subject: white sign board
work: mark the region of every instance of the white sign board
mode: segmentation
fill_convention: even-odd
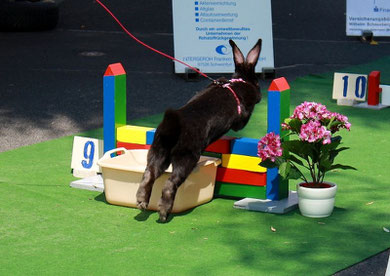
[[[346,25],[346,34],[349,36],[361,36],[363,31],[372,31],[374,36],[390,36],[390,0],[347,0]]]
[[[210,0],[206,1],[196,0],[172,0],[173,14],[174,46],[175,58],[179,59],[192,66],[197,68],[206,73],[230,73],[234,72],[234,65],[231,48],[228,41],[230,39],[234,40],[245,56],[252,47],[253,47],[260,37],[262,40],[262,49],[259,61],[256,67],[256,72],[263,72],[262,68],[274,68],[271,4],[271,0],[238,0],[232,1]],[[186,66],[175,62],[175,73],[184,73]]]
[[[75,136],[73,143],[72,156],[71,167],[73,170],[73,175],[76,177],[85,177],[95,175],[102,170],[100,168],[97,164],[97,162],[103,155],[103,140],[94,139],[92,138]]]
[[[365,101],[366,96],[367,92],[368,81],[367,75],[358,74],[338,73],[334,73],[333,90],[332,98],[335,99],[346,100]]]
[[[382,102],[381,100],[382,105],[390,106],[390,85],[380,85],[380,88],[382,88],[382,93],[381,91],[382,97]]]

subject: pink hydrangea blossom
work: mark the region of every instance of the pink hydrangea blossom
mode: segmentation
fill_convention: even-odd
[[[332,117],[334,117],[337,122],[338,120],[341,124],[335,129],[331,131],[338,131],[340,129],[344,128],[350,131],[351,125],[348,120],[348,117],[338,113],[331,113]]]
[[[326,108],[327,107],[319,103],[311,102],[305,102],[300,105],[296,107],[291,118],[293,118],[301,120],[320,120],[328,118],[330,118],[331,114]]]
[[[331,112],[327,110],[326,106],[319,103],[311,102],[305,102],[295,108],[293,115],[289,118],[301,120],[304,125],[310,121],[317,121],[326,128],[330,120],[338,121],[338,124],[332,124],[330,131],[334,133],[344,128],[350,131],[351,125],[349,122],[347,117],[338,113]],[[292,128],[288,124],[282,123],[282,130],[289,130]]]
[[[302,125],[301,130],[299,137],[304,141],[311,143],[322,141],[323,144],[327,144],[331,143],[331,132],[327,130],[325,126],[322,126],[320,122],[318,121],[310,121],[307,123]]]
[[[258,156],[263,160],[269,159],[273,162],[275,162],[276,158],[282,156],[282,152],[280,136],[275,134],[276,133],[270,132],[272,133],[268,133],[259,141],[258,146]]]

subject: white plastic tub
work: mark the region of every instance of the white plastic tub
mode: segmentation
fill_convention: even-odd
[[[98,161],[98,165],[101,166],[103,176],[105,197],[107,201],[111,204],[130,207],[136,207],[136,194],[146,166],[147,154],[148,150],[127,150],[123,148],[118,148],[105,153],[103,157]],[[213,197],[217,166],[221,163],[220,159],[205,156],[201,156],[196,167],[183,184],[178,189],[174,203],[172,213],[182,212],[210,201]],[[153,188],[148,208],[150,210],[158,210],[158,202],[161,196],[163,185],[172,172],[172,166],[170,166],[163,175],[156,180]],[[124,152],[120,156],[113,157],[110,155],[116,152]]]

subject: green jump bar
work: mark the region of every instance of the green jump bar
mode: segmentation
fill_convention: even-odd
[[[266,186],[258,186],[238,184],[228,183],[216,181],[215,185],[214,196],[215,197],[228,197],[245,198],[266,199]]]

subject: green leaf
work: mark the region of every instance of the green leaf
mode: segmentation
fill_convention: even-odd
[[[291,166],[291,164],[287,162],[283,162],[279,167],[279,173],[283,178],[287,178],[290,172]]]
[[[357,169],[351,166],[344,165],[338,164],[334,165],[332,165],[330,169],[331,170],[337,169],[348,170],[348,169],[357,170]]]
[[[300,133],[301,128],[302,124],[301,120],[297,119],[290,119],[292,120],[288,123],[291,128],[293,132],[298,133],[296,134]]]
[[[340,145],[341,141],[341,136],[331,137],[331,143],[329,144],[322,145],[320,149],[323,154],[325,153],[329,153],[336,150],[339,145]]]
[[[345,150],[349,149],[349,147],[343,147],[333,150],[336,151],[338,153]]]
[[[285,124],[289,125],[292,119],[290,118],[286,118],[284,121]]]
[[[295,163],[299,165],[304,166],[304,163],[294,155],[291,155],[291,154],[285,159],[288,159]]]
[[[307,156],[309,156],[315,163],[317,159],[318,161],[319,155],[318,151],[316,148],[316,144],[314,143],[303,142],[303,146],[301,149],[301,154],[300,156],[306,159]]]
[[[329,159],[324,159],[326,160],[321,160],[319,168],[322,172],[325,172],[331,170],[332,164],[333,162]]]
[[[327,125],[327,128],[328,130],[331,129],[331,124],[334,122],[335,118],[336,117],[332,117],[329,121]]]
[[[334,143],[336,143],[338,146],[341,142],[342,138],[341,136],[335,136],[331,138],[331,144]]]
[[[281,165],[282,170],[281,172],[279,167],[279,174],[282,178],[283,180],[294,179],[300,179],[302,175],[302,174],[297,168],[286,162],[287,163],[282,163],[286,165]]]
[[[284,150],[288,151],[304,158],[305,158],[304,147],[305,149],[305,143],[299,140],[290,140],[292,141],[287,141],[283,142],[282,146]]]
[[[343,147],[338,149],[332,150],[329,152],[329,158],[332,162],[333,164],[334,160],[338,154],[342,151],[349,149],[348,147]]]
[[[336,128],[343,123],[339,122],[341,121],[336,120],[335,121],[331,121],[328,125],[327,127],[328,129],[332,129]]]
[[[276,162],[272,162],[271,160],[267,159],[262,161],[258,164],[261,166],[267,168],[273,168],[277,167],[277,166]]]
[[[291,167],[290,172],[288,176],[289,179],[299,179],[301,177],[301,173],[297,168],[293,167]]]

